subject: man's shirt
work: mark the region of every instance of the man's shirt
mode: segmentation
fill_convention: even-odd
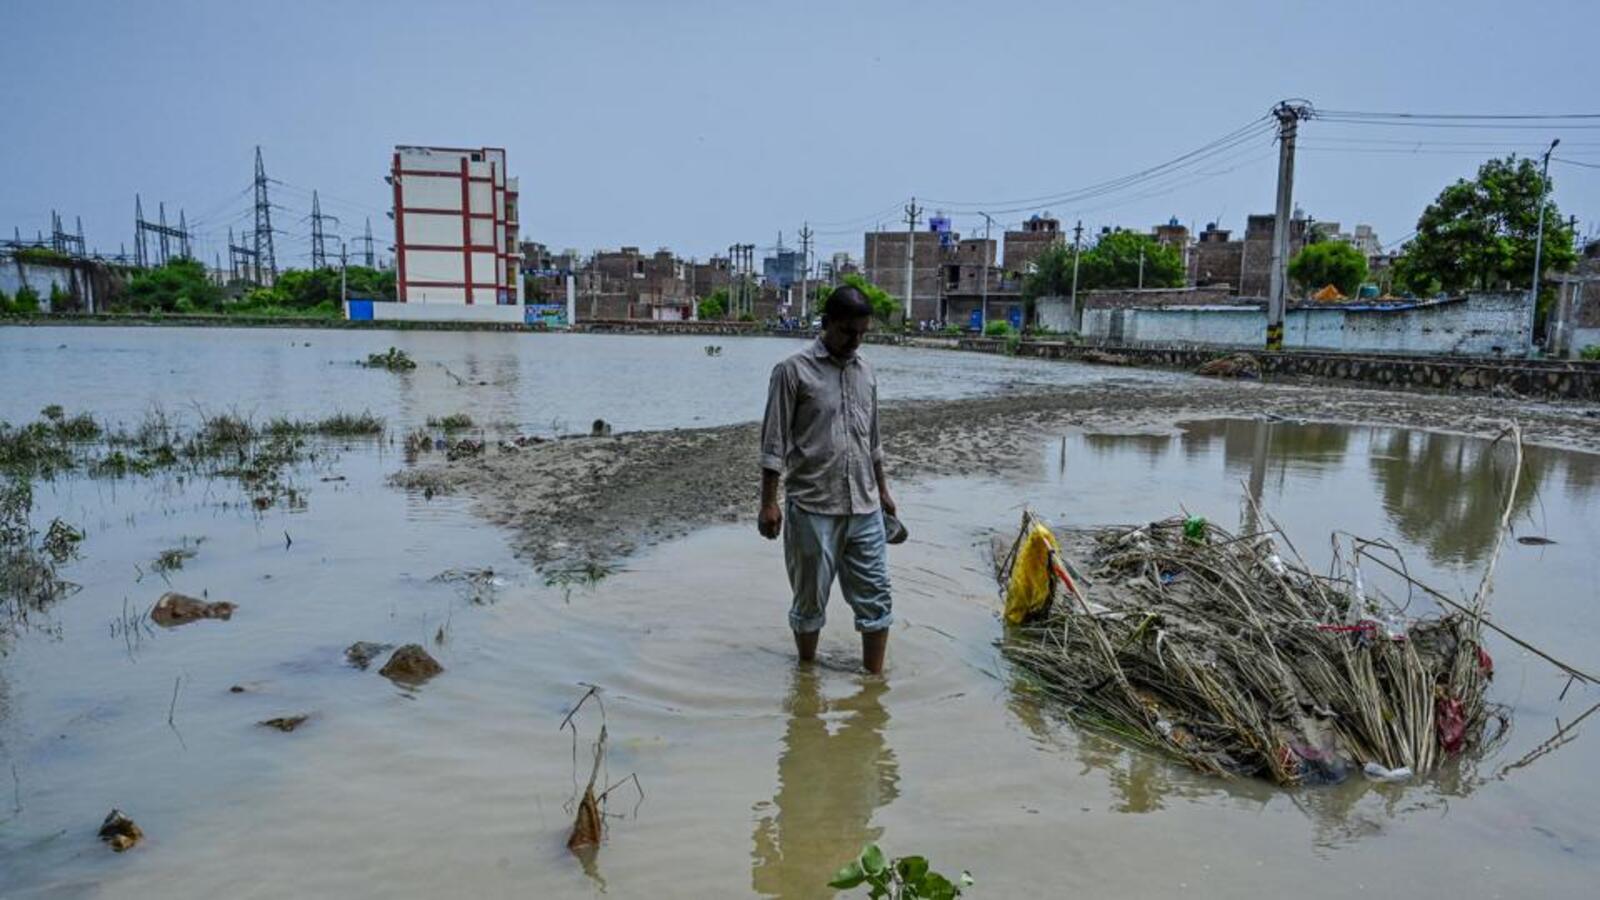
[[[776,365],[772,372],[761,434],[760,467],[784,474],[787,498],[808,512],[833,515],[872,513],[880,508],[873,466],[882,461],[875,376],[869,364],[858,355],[843,362],[835,359],[820,338]]]

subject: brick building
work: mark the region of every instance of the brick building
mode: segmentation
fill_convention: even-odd
[[[1200,287],[1227,285],[1232,286],[1238,296],[1265,297],[1269,292],[1275,217],[1271,214],[1257,214],[1248,216],[1244,237],[1240,240],[1230,239],[1231,232],[1210,222],[1192,246],[1189,261],[1189,282]],[[1301,215],[1290,219],[1289,259],[1305,246],[1308,220]]]

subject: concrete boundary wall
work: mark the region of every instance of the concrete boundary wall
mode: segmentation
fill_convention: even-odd
[[[1301,305],[1286,311],[1284,337],[1286,348],[1363,353],[1499,355],[1521,355],[1530,345],[1531,301],[1524,292],[1471,294],[1463,298],[1402,304]],[[1082,334],[1089,339],[1124,344],[1190,345],[1253,348],[1261,345],[1267,324],[1265,308],[1255,305],[1193,305],[1156,307],[1140,306],[1085,309]]]

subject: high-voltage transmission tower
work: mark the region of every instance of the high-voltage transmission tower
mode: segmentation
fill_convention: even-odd
[[[261,286],[261,271],[260,260],[252,246],[236,243],[231,225],[228,234],[230,280],[244,279],[257,286]]]
[[[82,257],[86,255],[81,216],[76,219],[76,233],[65,232],[62,218],[53,209],[51,213],[52,222],[51,247],[58,252]]]
[[[176,241],[177,256],[190,257],[190,242],[184,213],[180,209],[180,221],[177,227],[168,226],[165,219],[164,202],[158,205],[158,220],[152,223],[143,217],[141,197],[136,194],[135,264],[140,268],[147,268],[153,265],[165,265],[173,255],[172,241]],[[154,249],[150,245],[149,236],[156,237]]]
[[[258,283],[262,266],[265,267],[271,281],[275,282],[277,273],[270,213],[271,206],[268,197],[268,179],[265,172],[260,147],[255,148],[254,205],[255,212],[254,243],[254,253],[257,265]]]
[[[325,245],[325,237],[324,220],[333,220],[337,225],[338,219],[334,216],[324,216],[320,211],[320,202],[317,190],[313,190],[313,200],[311,218],[312,229],[311,246],[312,269],[322,269],[327,267],[327,257]]]
[[[366,219],[365,231],[362,241],[364,248],[364,264],[366,268],[372,269],[376,268],[375,263],[374,246],[371,228],[370,217]]]

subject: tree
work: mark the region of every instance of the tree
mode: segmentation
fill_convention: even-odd
[[[1406,244],[1395,268],[1396,283],[1417,294],[1525,286],[1532,276],[1534,248],[1538,227],[1540,199],[1548,186],[1533,159],[1510,157],[1485,161],[1472,181],[1462,179],[1444,189],[1419,217],[1416,236]],[[1542,266],[1548,270],[1563,271],[1571,269],[1576,259],[1571,233],[1553,202],[1546,202]]]
[[[1354,296],[1368,275],[1368,264],[1365,255],[1355,247],[1342,241],[1332,240],[1310,244],[1293,257],[1288,266],[1288,275],[1309,293],[1331,283],[1347,296]]]
[[[1022,295],[1029,308],[1031,317],[1032,303],[1041,297],[1065,296],[1071,292],[1073,265],[1073,249],[1061,244],[1050,244],[1033,261],[1023,280]]]
[[[723,318],[728,307],[728,301],[729,291],[725,288],[717,288],[708,297],[701,299],[698,303],[698,318],[702,320],[710,320]]]
[[[173,258],[164,265],[135,273],[129,283],[127,293],[130,306],[139,311],[208,311],[216,309],[221,303],[223,295],[222,290],[210,280],[202,264],[193,258]]]
[[[1182,257],[1176,249],[1158,242],[1152,235],[1121,230],[1102,235],[1095,245],[1082,253],[1079,268],[1079,290],[1135,288],[1142,283],[1145,288],[1178,287],[1183,285],[1185,276]],[[1141,252],[1143,274],[1141,279]]]
[[[901,303],[884,289],[871,283],[858,273],[851,273],[843,276],[843,282],[860,290],[865,294],[872,308],[873,316],[886,325],[901,308]],[[818,295],[819,307],[825,307],[826,301],[833,289],[829,289],[826,293],[819,290]]]

